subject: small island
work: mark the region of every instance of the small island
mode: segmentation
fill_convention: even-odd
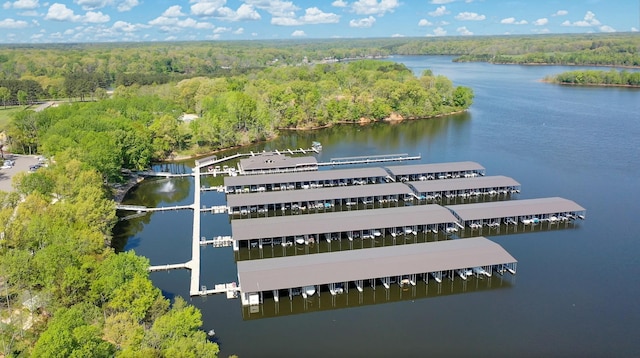
[[[591,86],[603,86],[626,87],[640,87],[640,72],[619,71],[614,69],[611,69],[607,71],[601,70],[584,70],[568,71],[552,76],[548,76],[543,80],[546,82],[568,85]]]

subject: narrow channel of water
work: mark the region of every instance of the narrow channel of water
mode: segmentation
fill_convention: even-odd
[[[587,220],[568,230],[533,230],[524,234],[505,232],[490,236],[518,260],[518,275],[512,279],[499,279],[459,282],[416,286],[414,291],[394,290],[387,299],[382,289],[361,297],[352,291],[334,300],[324,292],[310,300],[281,300],[278,307],[268,301],[258,313],[242,307],[239,300],[227,300],[223,295],[189,299],[202,310],[206,330],[214,328],[224,356],[238,353],[241,357],[300,356],[498,356],[636,356],[640,307],[635,301],[640,295],[640,287],[634,283],[640,272],[637,254],[640,249],[635,221],[640,208],[637,192],[640,173],[640,120],[640,89],[563,87],[538,81],[546,76],[573,68],[562,67],[517,66],[476,63],[452,63],[450,57],[394,57],[418,73],[428,68],[476,91],[475,103],[469,112],[444,118],[388,124],[339,126],[319,131],[282,133],[278,139],[246,148],[253,151],[306,147],[315,139],[324,145],[319,161],[334,157],[394,153],[422,154],[422,162],[476,161],[486,167],[488,175],[506,175],[522,183],[520,198],[561,196],[575,201],[587,209]],[[190,258],[191,211],[152,213],[119,224],[114,233],[121,247],[148,256],[153,264],[184,262]],[[192,204],[193,179],[147,180],[130,192],[125,202],[151,206]],[[202,248],[202,285],[236,281],[235,255],[232,248]],[[152,273],[153,282],[169,297],[177,295],[188,297],[189,271]],[[227,215],[202,214],[202,236],[231,235]],[[203,193],[204,206],[224,204],[224,195],[216,192]],[[206,180],[205,185],[220,185],[220,178]]]

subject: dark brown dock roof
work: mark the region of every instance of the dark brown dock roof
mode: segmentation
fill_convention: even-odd
[[[256,292],[290,288],[374,278],[432,272],[518,262],[499,245],[483,237],[472,238],[406,245],[393,246],[308,255],[295,256],[257,260],[241,261],[237,263],[239,283],[243,292]]]
[[[232,234],[233,240],[246,240],[262,238],[281,237],[365,230],[380,228],[385,228],[446,223],[453,223],[457,220],[450,211],[441,206],[433,204],[434,205],[411,206],[370,210],[360,210],[324,213],[309,215],[299,215],[259,218],[243,220],[231,220]]]
[[[343,199],[369,197],[407,194],[412,191],[409,187],[401,183],[388,183],[390,184],[359,185],[319,188],[300,190],[277,191],[228,195],[227,200],[228,206],[232,208],[237,207],[274,204],[287,203],[309,202],[339,199]]]
[[[338,180],[342,179],[357,178],[384,177],[389,175],[382,167],[366,167],[364,168],[338,169],[302,172],[271,174],[267,174],[244,176],[226,176],[224,179],[224,186],[264,185],[268,184],[291,183],[309,181]]]
[[[457,190],[461,190],[482,188],[503,187],[519,187],[520,183],[509,177],[503,176],[479,176],[481,177],[467,178],[459,178],[444,180],[413,181],[408,183],[412,185],[418,192],[437,192]]]
[[[395,175],[407,175],[425,173],[443,173],[450,172],[473,171],[480,171],[484,172],[485,168],[476,162],[466,161],[464,162],[432,163],[428,164],[405,165],[391,166],[385,167],[388,169]]]
[[[558,197],[552,197],[548,198],[530,199],[491,202],[468,204],[445,206],[450,210],[456,213],[458,217],[465,221],[486,219],[550,214],[568,212],[584,212],[585,208],[570,200]]]

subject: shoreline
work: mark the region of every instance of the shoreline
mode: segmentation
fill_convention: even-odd
[[[600,84],[596,83],[590,84],[571,83],[563,82],[552,80],[541,79],[540,82],[546,83],[566,86],[587,87],[608,87],[631,88],[640,88],[640,85],[633,85],[613,84],[603,84],[605,83]]]
[[[134,175],[130,175],[126,182],[113,185],[110,185],[111,192],[113,201],[117,204],[121,204],[123,199],[130,190],[137,185],[143,181],[144,181],[144,177]]]
[[[439,114],[427,117],[402,117],[401,115],[393,114],[386,118],[379,120],[375,120],[364,118],[362,118],[358,121],[338,121],[320,126],[306,127],[297,128],[283,127],[278,128],[278,130],[293,131],[310,131],[330,128],[336,125],[366,125],[374,123],[387,123],[392,124],[412,120],[426,120],[459,114],[468,111],[468,109],[463,109],[461,110]],[[191,155],[173,155],[160,161],[162,163],[169,163],[205,157],[224,151],[242,148],[252,144],[270,141],[277,138],[279,136],[277,135],[263,141],[258,141],[243,145],[239,145],[207,151],[206,153]]]

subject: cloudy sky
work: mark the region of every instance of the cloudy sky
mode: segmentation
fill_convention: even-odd
[[[328,38],[459,36],[560,33],[637,32],[640,27],[640,0],[361,0],[354,1],[340,0],[72,0],[66,1],[10,0],[2,3],[0,14],[0,43],[48,43],[138,41],[220,40]]]

